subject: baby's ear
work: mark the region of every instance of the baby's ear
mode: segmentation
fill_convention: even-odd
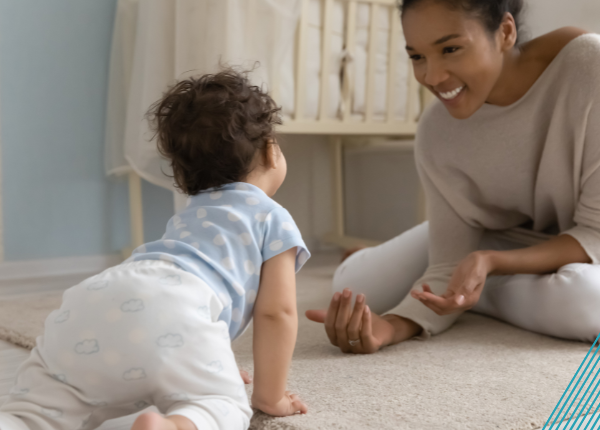
[[[266,143],[263,154],[264,154],[264,159],[265,167],[268,169],[272,168],[276,168],[277,166],[281,151],[277,143],[273,139],[269,139]]]

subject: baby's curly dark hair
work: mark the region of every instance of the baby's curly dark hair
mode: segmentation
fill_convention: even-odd
[[[280,109],[269,95],[259,87],[250,84],[247,71],[240,72],[230,67],[217,73],[184,79],[173,86],[148,110],[147,117],[156,136],[159,153],[171,161],[176,187],[189,195],[195,195],[206,189],[244,180],[254,167],[257,153],[264,154],[274,138],[274,125],[281,124]]]

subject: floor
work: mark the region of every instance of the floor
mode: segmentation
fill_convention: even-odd
[[[15,346],[7,342],[0,340],[0,405],[4,402],[12,385],[13,379],[18,367],[27,357],[29,353],[26,349]],[[339,255],[325,255],[313,259],[311,266],[307,272],[311,276],[317,279],[321,276],[328,284],[331,274],[331,269],[339,259]],[[129,416],[114,420],[108,421],[99,428],[105,430],[125,430],[130,428],[135,416]],[[572,425],[572,428],[579,428],[583,429],[591,420],[595,420],[597,416],[595,415],[586,419],[584,423],[577,422],[573,423],[561,423],[560,426],[546,428],[549,430],[556,430],[568,428]],[[356,361],[361,358],[357,358],[336,356],[331,361],[335,360],[336,364],[344,361]],[[310,350],[313,355],[321,349],[326,350],[327,348],[322,345],[311,345]],[[298,293],[299,297],[299,302],[301,302],[304,295],[310,292],[299,289]],[[307,348],[300,343],[297,348],[301,351]],[[379,355],[379,359],[385,359],[385,352]],[[304,388],[302,392],[309,392],[308,388]],[[396,356],[403,351],[396,351]],[[313,405],[313,409],[317,409],[317,405]],[[473,417],[476,423],[478,418]],[[587,429],[592,429],[591,424]],[[325,410],[330,410],[326,406]],[[596,425],[595,429],[600,428]],[[425,347],[424,343],[421,347]]]

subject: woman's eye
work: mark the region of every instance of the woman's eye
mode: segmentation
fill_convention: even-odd
[[[452,53],[456,52],[459,48],[457,47],[446,47],[443,49],[443,53]]]
[[[422,59],[422,56],[418,55],[413,55],[409,57],[411,58],[410,59],[414,61],[418,61]]]

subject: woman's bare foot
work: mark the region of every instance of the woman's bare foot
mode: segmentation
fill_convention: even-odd
[[[187,418],[179,415],[174,415],[167,417],[165,417],[160,414],[153,412],[149,412],[139,415],[130,430],[197,430],[195,425]]]

